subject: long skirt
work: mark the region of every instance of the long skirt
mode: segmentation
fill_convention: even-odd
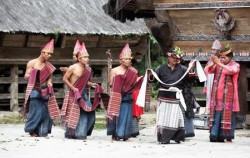
[[[175,101],[169,100],[165,100],[159,99],[157,111],[157,141],[160,143],[169,143],[171,139],[179,143],[180,141],[184,141],[185,139],[184,119],[184,112],[181,107],[180,102],[179,100],[173,100]]]
[[[75,130],[70,128],[66,127],[65,137],[67,138],[76,139],[81,139],[83,140],[87,138],[87,136],[91,135],[95,122],[95,111],[87,112],[80,108],[80,115],[77,126]]]
[[[194,127],[193,118],[191,117],[186,117],[185,115],[185,137],[194,137],[195,135],[194,131]]]
[[[131,137],[135,137],[139,135],[140,134],[139,131],[139,122],[136,116],[134,116],[132,117],[131,126]]]
[[[26,121],[24,130],[29,133],[31,134],[35,134],[40,137],[46,137],[50,132],[51,134],[52,125],[52,121],[49,115],[48,107],[48,103],[49,95],[46,95],[44,98],[41,93],[42,92],[40,92],[36,90],[32,90],[32,91],[29,98],[29,109],[27,121]]]
[[[131,137],[131,129],[132,111],[132,97],[131,93],[127,93],[123,96],[122,101],[120,108],[120,113],[118,117],[114,118],[114,120],[108,122],[107,133],[107,135],[111,135],[117,138],[117,139],[121,139],[125,140]]]
[[[67,138],[80,139],[85,139],[92,134],[92,132],[94,128],[95,120],[96,120],[95,111],[87,112],[80,108],[80,115],[76,129],[77,130],[71,129],[66,127],[65,137]],[[82,93],[82,97],[86,105],[90,107],[92,106],[92,104],[87,94],[87,89],[84,89]]]
[[[232,112],[231,121],[231,129],[229,135],[222,134],[225,133],[221,131],[224,129],[221,129],[222,113],[221,111],[215,111],[214,117],[214,121],[212,126],[210,130],[210,141],[213,142],[224,142],[225,139],[229,140],[234,139],[234,135],[236,123],[236,112]]]

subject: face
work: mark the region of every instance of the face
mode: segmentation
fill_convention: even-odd
[[[180,58],[175,58],[177,57],[170,55],[172,56],[168,56],[168,60],[169,64],[174,66],[175,65],[179,64],[180,62]]]
[[[132,66],[131,65],[131,58],[123,58],[121,59],[120,60],[120,64],[126,67]]]
[[[226,65],[227,64],[231,61],[232,58],[227,56],[220,56],[220,61],[224,64]]]
[[[52,53],[44,52],[42,52],[42,55],[45,60],[48,60],[51,56],[52,58]]]
[[[89,56],[84,56],[79,58],[78,57],[78,61],[85,65],[88,65],[89,61]]]

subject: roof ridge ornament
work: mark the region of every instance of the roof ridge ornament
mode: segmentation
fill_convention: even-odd
[[[215,27],[223,33],[226,38],[226,39],[230,40],[230,36],[229,32],[232,30],[235,24],[235,20],[234,20],[231,18],[230,18],[229,14],[228,14],[226,9],[221,9],[219,8],[214,10],[215,16],[213,22],[214,20]]]

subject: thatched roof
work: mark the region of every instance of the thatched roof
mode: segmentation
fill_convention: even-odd
[[[140,35],[145,34],[149,32],[143,19],[137,19],[134,21],[126,21],[126,23],[121,23],[120,21],[116,20],[104,13],[102,6],[109,1],[107,0],[43,0],[39,1],[31,0],[2,0],[0,3],[0,32],[11,32],[9,33],[18,32],[27,32],[34,33],[49,34],[53,33],[57,30],[64,34],[79,34],[84,35],[88,34],[119,35],[129,35],[127,34]]]

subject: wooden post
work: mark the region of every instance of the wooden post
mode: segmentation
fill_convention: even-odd
[[[246,69],[246,64],[244,63],[240,63],[240,72],[239,77],[238,94],[239,98],[240,110],[239,114],[244,115],[248,114],[247,113],[247,100],[246,96],[247,92],[247,86],[248,88],[247,84]]]
[[[108,93],[108,87],[107,87],[109,82],[108,75],[107,77],[108,67],[107,66],[103,66],[101,74],[101,76],[103,80],[102,85],[101,85],[104,89],[105,92]]]
[[[17,111],[18,109],[18,65],[13,65],[13,67],[11,69],[11,73],[10,80],[11,78],[10,93],[10,98],[11,96],[10,103],[10,110],[13,111]]]

